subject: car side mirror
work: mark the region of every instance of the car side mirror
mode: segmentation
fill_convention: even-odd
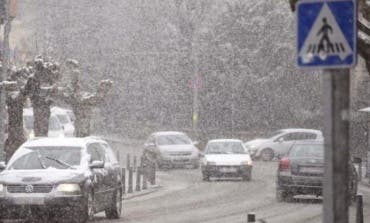
[[[5,162],[1,161],[3,162],[0,162],[0,171],[3,171],[6,167],[6,166]]]
[[[100,169],[104,168],[104,161],[96,160],[95,160],[88,166],[92,169]]]

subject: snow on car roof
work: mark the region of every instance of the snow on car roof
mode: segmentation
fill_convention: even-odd
[[[57,114],[67,114],[68,111],[72,111],[71,110],[55,106],[51,108],[51,112]]]
[[[215,139],[207,141],[210,143],[213,142],[211,143],[216,142],[241,142],[242,144],[242,141],[238,139]]]
[[[310,132],[321,133],[321,131],[319,130],[313,129],[297,128],[288,128],[286,129],[280,129],[281,131],[288,132],[294,132],[298,131],[305,132]]]
[[[73,138],[75,137],[67,138],[62,137],[58,138],[48,138],[44,137],[46,138],[38,138],[30,140],[29,140],[22,145],[22,147],[38,147],[57,146],[76,147],[84,147],[88,141],[103,141],[101,140],[93,137],[79,138]]]

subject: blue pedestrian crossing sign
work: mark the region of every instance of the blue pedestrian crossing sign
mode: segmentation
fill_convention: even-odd
[[[356,4],[355,0],[300,0],[297,4],[297,63],[299,67],[306,68],[341,68],[352,67],[356,65],[356,58],[357,21]]]

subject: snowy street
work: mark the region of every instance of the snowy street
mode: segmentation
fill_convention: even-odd
[[[121,222],[144,223],[148,222],[175,223],[201,222],[208,223],[217,223],[228,222],[243,223],[247,222],[247,213],[252,212],[256,214],[257,219],[263,219],[269,223],[317,223],[321,222],[322,205],[322,199],[311,196],[296,197],[292,203],[278,203],[275,198],[275,183],[277,166],[277,162],[258,162],[254,162],[253,177],[252,182],[245,182],[238,180],[220,180],[214,179],[209,182],[202,182],[200,170],[184,169],[167,170],[158,172],[157,176],[161,185],[161,189],[156,192],[124,202],[123,217],[118,221],[110,221],[105,219],[102,214],[98,214],[96,218],[99,222]],[[364,211],[365,219],[370,217],[369,206],[370,193],[370,188],[362,185],[359,188],[359,192],[364,194]],[[355,207],[353,204],[350,209],[351,218],[351,222],[355,222]],[[141,148],[137,148],[138,153]]]

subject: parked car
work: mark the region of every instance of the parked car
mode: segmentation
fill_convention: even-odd
[[[230,139],[219,139],[215,140],[212,140],[207,143],[201,162],[201,168],[203,180],[208,181],[210,180],[210,177],[242,177],[243,180],[248,181],[252,180],[252,169],[253,165],[252,160],[247,150],[243,144],[242,140]]]
[[[51,109],[51,113],[57,117],[59,121],[62,125],[63,126],[64,134],[67,137],[73,137],[74,135],[75,128],[73,123],[71,119],[70,120],[69,110],[63,108],[57,107],[52,107]]]
[[[287,201],[292,200],[295,195],[311,195],[322,196],[323,192],[324,161],[324,146],[323,142],[311,141],[301,142],[293,145],[286,157],[282,158],[279,163],[277,178],[276,196],[278,201]],[[355,198],[357,191],[357,175],[353,164],[351,162],[350,169],[350,180],[349,182],[350,192],[349,196],[353,199]]]
[[[144,145],[144,150],[143,154],[145,158],[151,160],[157,164],[159,168],[168,167],[168,168],[181,166],[182,167],[187,166],[191,166],[194,168],[199,168],[199,149],[195,146],[197,142],[193,142],[185,133],[179,132],[157,132],[152,134],[151,134]]]
[[[270,161],[275,157],[279,158],[284,156],[292,145],[297,142],[305,140],[315,140],[322,141],[323,137],[322,132],[318,130],[308,129],[280,129],[269,134],[264,137],[249,141],[244,144],[249,150],[253,159],[261,159],[264,161]]]
[[[25,130],[25,134],[27,139],[30,139],[35,137],[34,130],[34,121],[33,110],[32,108],[28,108],[23,110],[23,122]],[[51,114],[49,120],[49,126],[48,137],[63,137],[65,136],[64,132],[63,127],[58,118],[53,114]]]
[[[67,222],[85,222],[93,217],[96,212],[105,211],[106,218],[115,219],[120,218],[122,206],[122,189],[121,168],[114,153],[106,141],[88,136],[87,138],[42,138],[29,140],[18,149],[9,161],[4,170],[0,174],[0,215],[2,219],[25,218],[31,213],[31,217],[38,216],[48,216],[68,219]]]

